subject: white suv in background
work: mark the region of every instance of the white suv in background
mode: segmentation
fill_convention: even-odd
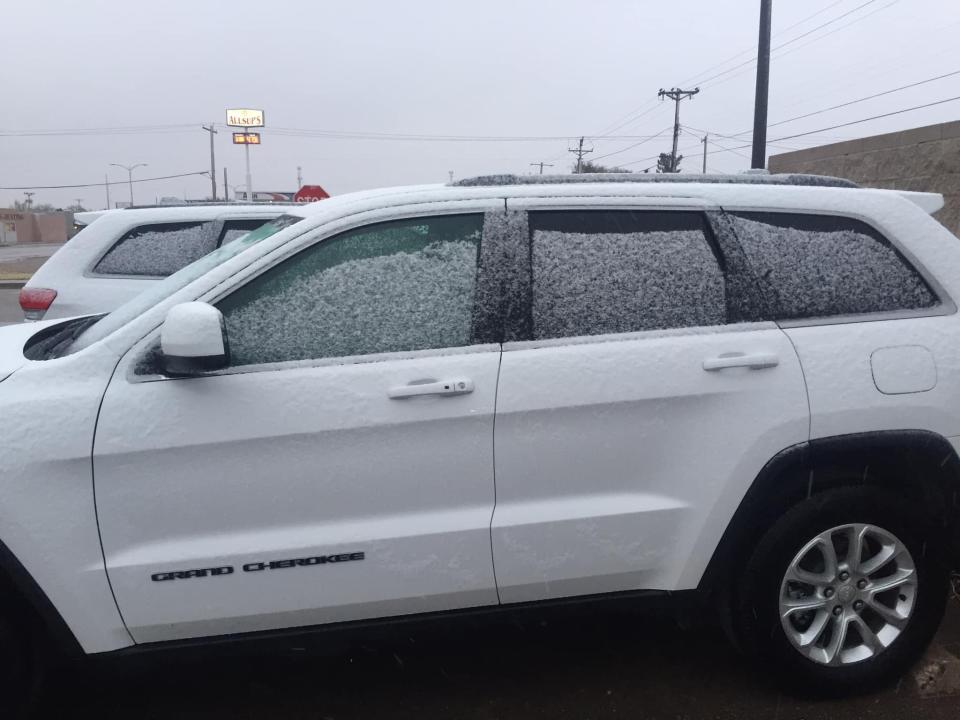
[[[929,215],[941,205],[940,196],[862,189],[844,181],[806,176],[584,176],[479,178],[454,184],[353,194],[298,208],[187,266],[109,315],[0,328],[0,414],[5,422],[0,459],[0,697],[8,701],[29,684],[28,648],[39,643],[77,655],[116,654],[262,638],[283,630],[357,630],[376,620],[426,621],[579,602],[683,600],[717,608],[734,638],[781,678],[808,693],[856,691],[897,677],[923,652],[944,613],[950,572],[960,561],[960,241]]]
[[[271,205],[194,204],[174,207],[166,206],[123,209],[101,212],[79,213],[78,220],[87,223],[80,232],[53,255],[30,279],[21,291],[19,300],[26,319],[60,318],[86,314],[109,312],[144,290],[157,280],[167,276],[220,246],[254,229],[283,212],[285,208]]]

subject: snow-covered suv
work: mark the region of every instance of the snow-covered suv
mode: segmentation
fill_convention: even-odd
[[[960,317],[960,241],[928,215],[942,204],[939,196],[857,188],[844,181],[804,176],[647,176],[501,177],[355,194],[296,209],[186,267],[105,317],[0,328],[0,494],[0,558],[3,606],[0,683],[14,693],[29,665],[22,658],[31,642],[79,654],[121,653],[294,628],[320,630],[493,609],[508,611],[558,601],[680,597],[715,603],[738,642],[789,680],[819,691],[848,691],[892,679],[920,654],[939,625],[960,546]]]
[[[82,230],[42,265],[21,290],[19,300],[26,319],[60,318],[111,311],[144,290],[158,280],[189,264],[203,255],[280,215],[286,208],[269,205],[241,205],[208,203],[179,206],[142,207],[101,212],[80,213],[80,220],[87,221]]]

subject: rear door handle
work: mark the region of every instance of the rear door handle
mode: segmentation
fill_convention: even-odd
[[[705,359],[702,367],[706,371],[716,371],[728,368],[746,367],[752,369],[761,369],[774,367],[779,364],[779,357],[772,353],[760,353],[752,354],[737,353]]]
[[[400,399],[419,396],[436,395],[450,396],[471,393],[474,389],[474,384],[472,380],[465,378],[456,378],[448,380],[417,383],[393,387],[388,390],[388,396],[392,399]]]

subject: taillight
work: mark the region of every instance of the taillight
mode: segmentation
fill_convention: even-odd
[[[20,290],[19,297],[19,303],[24,313],[27,320],[41,320],[58,294],[54,289],[30,287],[24,287]]]

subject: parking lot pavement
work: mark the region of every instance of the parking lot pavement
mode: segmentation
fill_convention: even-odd
[[[48,258],[63,245],[59,243],[55,244],[31,244],[23,244],[0,246],[0,264],[9,263],[32,258]]]
[[[19,289],[15,288],[5,289],[0,287],[0,325],[23,321],[23,315],[18,302]]]
[[[431,720],[435,718],[526,720],[642,718],[647,719],[752,718],[821,720],[956,718],[960,692],[960,607],[954,601],[929,655],[897,685],[877,693],[843,700],[815,701],[778,692],[764,672],[735,653],[716,629],[704,628],[682,630],[660,618],[619,613],[526,624],[510,623],[452,634],[437,633],[398,637],[387,644],[367,647],[329,659],[312,658],[303,649],[284,656],[169,661],[163,666],[128,660],[121,666],[58,673],[38,711],[37,718],[92,717],[104,720],[139,717],[155,719],[232,719]]]

